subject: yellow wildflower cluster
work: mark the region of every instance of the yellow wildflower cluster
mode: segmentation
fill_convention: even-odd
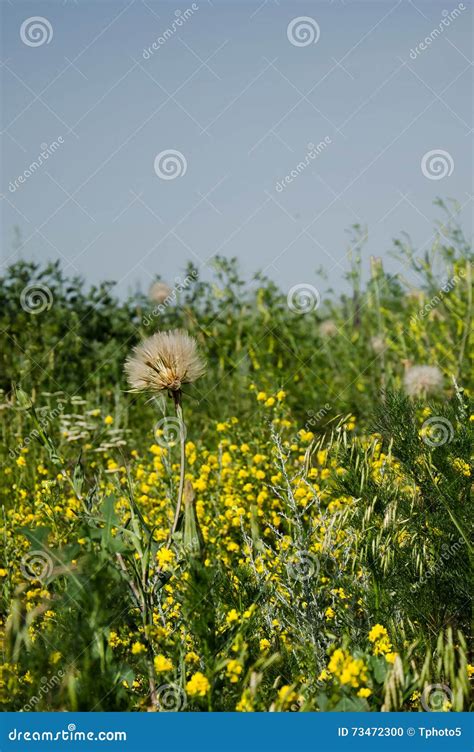
[[[207,678],[203,673],[198,671],[199,672],[194,673],[190,680],[186,684],[186,692],[192,697],[205,697],[210,688],[210,684]]]
[[[387,630],[381,624],[376,624],[370,631],[368,637],[369,641],[373,644],[373,655],[384,655],[386,659],[389,663],[394,663],[397,654],[393,652],[392,645],[389,639]]]
[[[350,686],[356,688],[367,681],[367,666],[361,658],[356,658],[342,649],[338,648],[333,652],[328,665],[328,671],[332,674],[339,680],[341,684]]]

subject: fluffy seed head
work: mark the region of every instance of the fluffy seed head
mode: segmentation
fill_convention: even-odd
[[[134,391],[159,391],[168,390],[172,392],[178,392],[183,384],[193,382],[205,373],[205,364],[198,353],[196,340],[183,330],[175,330],[166,332],[158,332],[153,335],[134,348],[133,353],[126,359],[125,370],[130,385]]]
[[[332,319],[327,319],[321,323],[319,327],[319,331],[320,335],[324,338],[329,338],[335,336],[338,332],[337,326]]]
[[[150,288],[149,293],[149,298],[153,303],[161,304],[171,295],[172,291],[166,283],[160,281],[156,281]]]
[[[379,335],[374,335],[370,340],[370,346],[374,353],[378,355],[382,353],[386,347],[386,343],[383,337]]]
[[[423,365],[421,366],[412,366],[407,369],[404,376],[404,387],[407,394],[412,397],[424,396],[438,392],[443,388],[443,375],[439,368],[432,366]]]

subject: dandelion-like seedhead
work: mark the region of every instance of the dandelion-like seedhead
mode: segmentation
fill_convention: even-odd
[[[162,304],[172,293],[171,288],[165,283],[160,281],[156,281],[151,287],[149,291],[149,299],[153,302],[158,304]]]
[[[432,366],[422,365],[424,366],[413,366],[408,368],[405,373],[404,380],[404,384],[405,392],[411,397],[418,397],[439,392],[443,386],[443,375],[439,368]]]
[[[336,323],[331,319],[327,319],[321,323],[319,327],[319,331],[320,335],[324,338],[329,338],[334,336],[338,333],[338,329]]]
[[[386,348],[386,343],[383,337],[379,335],[374,335],[370,340],[370,346],[373,352],[378,355],[382,353]]]
[[[153,335],[134,348],[133,353],[127,359],[125,365],[125,371],[132,390],[158,392],[165,390],[172,392],[179,392],[183,384],[194,382],[205,373],[205,364],[198,352],[196,340],[183,330],[174,330],[166,332],[158,332]]]

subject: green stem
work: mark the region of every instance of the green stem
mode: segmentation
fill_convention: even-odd
[[[174,519],[169,538],[171,539],[176,530],[178,523],[182,505],[185,475],[185,428],[181,400],[181,392],[176,392],[174,396],[176,412],[179,424],[180,442],[180,476],[177,502],[176,506]]]
[[[441,502],[445,508],[449,515],[453,523],[463,539],[467,547],[469,554],[472,555],[473,551],[471,543],[469,538],[456,516],[452,511],[448,503],[445,499],[442,492],[437,489],[436,483],[430,467],[426,464],[429,475],[434,487],[438,493],[438,498]]]

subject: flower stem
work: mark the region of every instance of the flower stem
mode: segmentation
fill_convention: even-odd
[[[181,393],[182,392],[178,391],[173,394],[175,403],[176,413],[179,425],[180,443],[180,478],[179,483],[178,496],[173,524],[170,532],[169,539],[171,539],[176,530],[178,523],[182,505],[185,475],[185,445],[186,431],[183,416]]]

